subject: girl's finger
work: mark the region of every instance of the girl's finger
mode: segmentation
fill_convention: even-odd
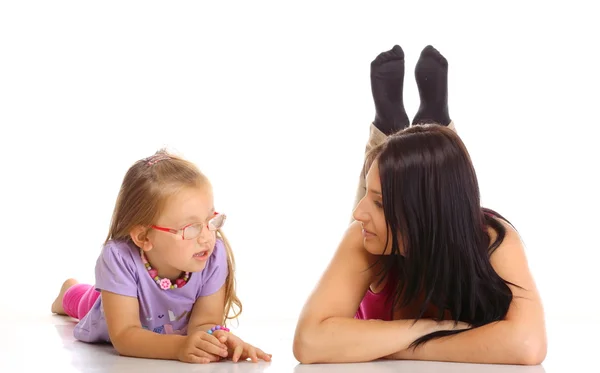
[[[206,363],[219,361],[219,357],[202,350],[198,349],[189,354],[194,358],[194,357],[201,362]]]
[[[202,351],[207,353],[211,355],[214,355],[222,357],[226,357],[228,356],[226,347],[220,347],[209,342],[205,340],[198,343],[196,345],[197,351]]]
[[[188,357],[188,361],[189,363],[204,364],[210,363],[210,359],[204,357],[200,357],[196,355],[192,354],[189,354]]]
[[[265,361],[271,361],[272,354],[267,354],[263,351],[262,350],[257,348],[257,350],[256,348],[258,358],[259,358]]]
[[[252,362],[258,362],[257,354],[256,350],[257,349],[252,346],[248,346],[248,354]]]
[[[232,356],[232,360],[235,362],[237,362],[241,356],[244,351],[243,344],[238,344],[235,348]]]
[[[202,333],[201,336],[200,340],[208,342],[218,347],[222,348],[226,348],[225,344],[220,341],[220,339],[221,335],[217,335],[217,336],[206,333]],[[198,346],[198,342],[196,345]]]

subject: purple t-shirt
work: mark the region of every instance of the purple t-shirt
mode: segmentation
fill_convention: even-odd
[[[199,297],[211,295],[222,287],[228,274],[227,253],[222,240],[217,240],[214,251],[208,259],[206,266],[202,271],[192,273],[187,284],[181,288],[166,290],[162,290],[150,276],[141,259],[138,247],[128,241],[109,241],[104,247],[96,263],[95,274],[96,282],[95,286],[97,290],[104,290],[125,296],[136,297],[139,303],[140,322],[143,328],[162,334],[186,334],[188,321],[194,304]],[[89,312],[74,328],[74,338],[86,342],[110,342],[102,305],[102,296],[100,296]]]

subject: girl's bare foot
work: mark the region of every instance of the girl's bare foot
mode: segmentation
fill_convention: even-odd
[[[69,279],[64,282],[62,286],[59,294],[53,303],[51,307],[52,314],[53,313],[55,313],[61,315],[66,315],[65,311],[62,304],[64,295],[68,289],[77,284],[78,282],[74,279]]]

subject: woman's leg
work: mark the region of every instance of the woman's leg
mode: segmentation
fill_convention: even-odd
[[[370,134],[365,150],[365,155],[372,149],[385,141],[388,136],[409,126],[410,123],[404,107],[403,98],[403,86],[405,66],[404,53],[400,46],[396,45],[390,50],[379,54],[371,63],[370,69],[371,87],[376,112],[374,121],[370,124]],[[365,170],[363,169],[360,174],[358,186],[353,207],[354,211],[359,201],[365,196]]]
[[[409,126],[409,122],[403,104],[404,53],[398,45],[391,50],[380,54],[371,64],[371,87],[376,110],[375,120],[370,127],[370,135],[365,150],[365,155],[372,149],[385,141],[388,136]],[[448,104],[448,85],[447,81],[448,67],[447,61],[433,46],[427,46],[422,51],[415,69],[415,73],[420,99],[420,107],[413,120],[413,125],[428,123],[434,123],[447,126],[456,131],[454,124],[449,115]],[[360,176],[353,207],[354,209],[365,194],[365,170],[362,170]]]
[[[370,132],[369,139],[366,146],[365,151],[365,156],[372,149],[384,142],[387,137],[373,122],[370,126]],[[365,172],[369,170],[364,170],[364,166],[361,172],[358,185],[356,192],[355,200],[353,206],[353,211],[364,196],[366,192],[365,176],[366,176]],[[351,221],[355,220],[352,217]]]
[[[413,119],[412,125],[421,124],[430,124],[432,123],[449,127],[455,129],[454,124],[450,118],[448,107],[448,63],[445,57],[431,45],[427,45],[422,51],[415,68],[415,76],[420,98],[420,105],[418,110]]]

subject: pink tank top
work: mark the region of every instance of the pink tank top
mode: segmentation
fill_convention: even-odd
[[[382,290],[378,293],[374,293],[369,289],[368,289],[359,306],[354,318],[357,319],[367,320],[376,319],[387,321],[392,321],[392,311],[393,293],[396,283],[395,276],[391,276]],[[501,217],[499,214],[491,210],[487,209],[483,211],[489,215]],[[452,318],[448,310],[444,314],[445,319],[452,319]],[[432,310],[432,314],[436,314]]]
[[[360,319],[364,320],[377,319],[387,321],[392,321],[392,309],[394,282],[389,278],[383,289],[377,293],[372,292],[369,288],[360,304],[355,316],[355,319]]]

